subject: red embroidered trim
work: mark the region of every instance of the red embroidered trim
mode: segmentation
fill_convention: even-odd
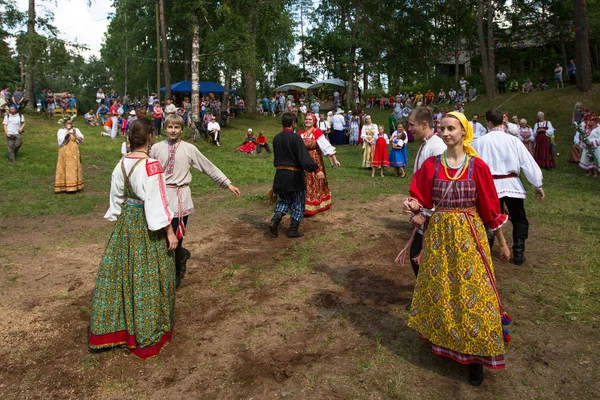
[[[145,359],[157,355],[165,344],[171,339],[173,331],[173,327],[169,332],[165,333],[161,338],[159,342],[151,346],[142,348],[138,346],[135,335],[129,335],[126,331],[122,331],[101,335],[95,335],[90,332],[89,341],[89,347],[97,349],[122,345],[127,345],[132,354],[140,358]]]
[[[153,161],[149,162],[147,159],[146,164],[146,170],[148,177],[158,174],[162,174],[163,170],[161,165],[159,161]]]
[[[169,222],[171,222],[173,217],[172,216],[168,206],[169,205],[168,201],[168,197],[166,191],[166,187],[165,183],[164,178],[165,177],[161,176],[159,178],[159,189],[163,206],[166,215]],[[159,165],[160,167],[160,162]]]

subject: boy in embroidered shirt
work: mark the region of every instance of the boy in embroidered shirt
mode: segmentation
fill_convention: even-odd
[[[184,236],[188,218],[194,211],[194,207],[189,186],[192,179],[191,169],[192,167],[207,175],[217,184],[223,188],[229,189],[237,198],[241,195],[238,188],[232,185],[230,180],[193,145],[181,140],[184,123],[183,119],[177,115],[169,115],[165,120],[165,127],[167,134],[167,139],[152,146],[149,157],[159,160],[163,168],[169,201],[169,205],[174,216],[172,221],[172,225],[179,241],[176,251],[176,284],[178,288],[186,270],[186,263],[190,256],[190,252],[182,246]]]

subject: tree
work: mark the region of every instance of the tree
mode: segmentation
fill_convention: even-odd
[[[574,0],[575,23],[576,37],[575,41],[576,53],[576,64],[577,68],[576,79],[576,84],[578,89],[584,93],[592,89],[592,77],[590,56],[589,40],[586,1],[584,0]]]
[[[24,101],[26,110],[34,110],[35,106],[34,95],[34,87],[35,61],[34,44],[36,34],[35,29],[35,20],[36,16],[35,9],[35,0],[29,0],[27,27],[27,43],[26,64],[25,62],[26,69]]]
[[[169,55],[165,21],[164,2],[165,0],[159,0],[160,18],[160,29],[163,59],[162,64],[163,62],[164,79],[166,91],[166,99],[172,99],[171,86],[171,79],[169,67]]]
[[[482,61],[482,71],[487,98],[494,99],[496,94],[495,87],[495,73],[494,45],[493,22],[493,9],[491,0],[479,0],[477,19],[477,30]],[[484,33],[484,13],[487,8],[487,45]]]

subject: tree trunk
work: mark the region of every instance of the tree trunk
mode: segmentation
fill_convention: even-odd
[[[255,115],[257,111],[256,102],[256,82],[255,67],[257,58],[256,43],[256,16],[253,12],[248,18],[250,38],[248,45],[249,47],[249,54],[251,61],[246,65],[246,69],[243,74],[245,78],[245,102],[246,112],[251,115]]]
[[[559,42],[563,65],[565,69],[568,64],[567,53],[566,51],[565,40],[565,39],[563,35],[562,35],[560,36],[559,37]]]
[[[34,99],[34,83],[35,57],[33,49],[33,39],[36,34],[35,31],[35,22],[36,18],[35,9],[35,0],[29,0],[28,18],[27,25],[27,32],[28,46],[26,58],[26,65],[25,90],[23,102],[25,103],[25,110],[34,110],[36,106]]]
[[[494,76],[490,74],[489,55],[484,34],[483,23],[484,13],[487,2],[487,0],[479,0],[477,19],[477,28],[478,38],[482,61],[482,71],[486,92],[486,96],[492,100],[495,96]],[[488,39],[489,37],[489,30],[488,32]]]
[[[229,111],[229,93],[231,86],[231,77],[232,73],[231,64],[232,63],[228,62],[227,63],[225,74],[224,96],[222,104],[223,105],[222,109],[227,111],[228,109]]]
[[[369,74],[367,66],[367,65],[366,61],[363,65],[363,91],[366,93],[369,89]],[[353,97],[353,92],[352,95]]]
[[[575,20],[576,32],[575,36],[576,62],[577,69],[576,74],[576,85],[579,90],[583,92],[589,91],[592,87],[592,78],[589,43],[586,2],[585,0],[574,0]]]
[[[172,97],[170,82],[169,55],[168,50],[168,46],[166,33],[166,29],[164,7],[164,0],[159,0],[160,18],[160,29],[162,46],[163,60],[163,67],[164,79],[166,91],[165,98],[170,100]]]
[[[125,31],[125,47],[124,68],[124,86],[123,95],[127,94],[128,90],[128,59],[129,55],[128,48],[128,38],[127,31]]]
[[[256,114],[257,109],[256,104],[256,77],[254,71],[250,70],[245,72],[245,82],[246,100],[245,104],[246,108],[246,112],[253,115]]]
[[[191,65],[192,89],[191,107],[192,113],[192,121],[196,123],[199,119],[199,110],[200,96],[198,84],[199,80],[199,50],[200,46],[199,27],[199,11],[194,9],[193,37],[192,40],[192,51],[191,56],[192,60]],[[194,124],[192,124],[192,128],[195,133],[198,133]]]
[[[190,42],[186,41],[184,49],[184,80],[187,81],[191,80],[191,46],[187,44]]]
[[[488,98],[494,99],[496,94],[495,83],[495,59],[494,30],[493,32],[494,25],[493,21],[494,15],[494,10],[492,0],[487,0],[487,41],[489,49],[488,52],[488,71],[487,78],[485,81],[486,90]]]

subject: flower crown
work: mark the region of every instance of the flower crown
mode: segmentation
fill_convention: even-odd
[[[62,118],[57,121],[57,122],[59,125],[63,125],[68,121],[72,121],[74,120],[76,116],[74,115],[70,115],[72,116]]]

